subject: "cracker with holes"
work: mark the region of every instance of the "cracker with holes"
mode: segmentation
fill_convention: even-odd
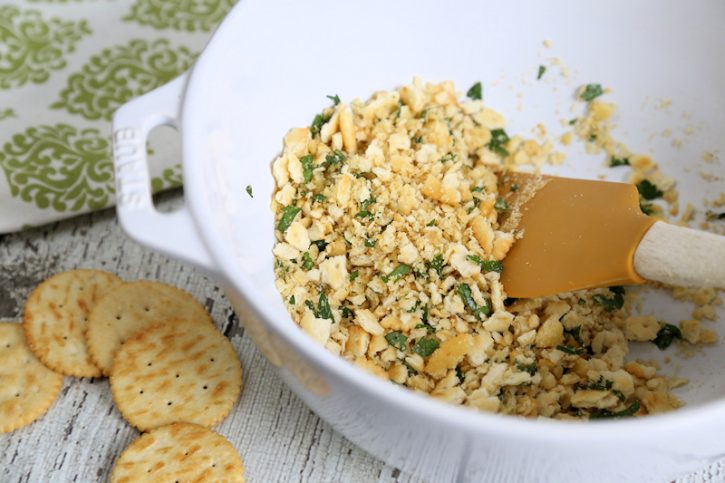
[[[78,269],[57,274],[44,281],[33,290],[26,303],[24,311],[23,324],[28,345],[42,363],[53,370],[67,375],[79,377],[97,377],[102,375],[101,371],[91,360],[86,345],[85,332],[90,311],[105,294],[122,284],[121,279],[107,272],[84,269]]]
[[[21,324],[4,322],[0,324],[0,433],[9,432],[26,425],[41,417],[48,409],[57,397],[63,381],[63,376],[45,367],[35,356],[26,343]]]
[[[158,282],[148,281],[138,281],[123,284],[103,297],[90,313],[86,334],[86,338],[90,354],[94,362],[102,371],[104,375],[110,374],[114,354],[126,340],[141,329],[158,322],[172,318],[184,318],[201,322],[213,327],[212,319],[201,304],[187,292],[172,286]]]
[[[131,424],[143,431],[174,422],[187,422],[208,426],[218,423],[229,413],[239,394],[242,382],[242,370],[239,359],[229,340],[210,324],[184,319],[171,319],[141,331],[126,341],[116,355],[110,377],[111,392],[115,403],[125,419]]]
[[[141,436],[128,446],[119,457],[112,471],[110,479],[111,483],[176,482],[244,482],[244,472],[242,459],[233,446],[226,438],[204,427],[187,423],[175,423],[155,429]]]

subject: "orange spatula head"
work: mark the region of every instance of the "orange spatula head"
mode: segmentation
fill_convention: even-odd
[[[553,177],[544,177],[545,184],[519,208],[521,216],[516,228],[523,231],[523,238],[517,240],[503,262],[502,282],[508,296],[520,298],[536,297],[589,288],[644,283],[633,267],[633,255],[641,239],[655,221],[640,211],[638,193],[634,185],[628,184]],[[506,183],[523,186],[532,181],[534,176],[520,173],[510,173]],[[508,193],[508,197],[516,197],[516,193]]]

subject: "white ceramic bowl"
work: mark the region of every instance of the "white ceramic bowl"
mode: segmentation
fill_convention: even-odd
[[[638,152],[649,152],[678,180],[683,200],[699,205],[723,189],[723,182],[706,184],[698,175],[701,169],[725,176],[722,162],[701,166],[703,150],[725,152],[725,56],[721,55],[725,42],[725,3],[718,1],[678,2],[674,0],[583,2],[364,1],[356,2],[242,0],[222,24],[190,73],[122,107],[113,118],[119,218],[129,235],[144,244],[196,265],[217,277],[260,350],[276,366],[289,386],[318,414],[355,443],[386,462],[436,481],[664,481],[704,466],[725,453],[725,346],[710,347],[688,359],[679,359],[674,347],[662,354],[650,344],[635,348],[635,355],[651,358],[674,357],[665,370],[692,378],[692,383],[677,392],[688,407],[666,415],[599,423],[576,423],[525,419],[482,413],[437,402],[368,375],[315,345],[292,322],[273,283],[273,217],[268,206],[274,186],[269,163],[281,149],[281,139],[290,127],[306,125],[327,102],[326,94],[338,94],[344,101],[409,82],[414,74],[435,81],[453,78],[462,92],[477,79],[484,82],[484,101],[510,118],[509,132],[526,134],[541,121],[555,134],[564,129],[559,120],[577,115],[569,112],[575,87],[596,81],[613,90],[606,97],[620,105],[617,136]],[[144,140],[153,126],[170,124],[181,130],[186,207],[172,214],[161,214],[152,209]],[[622,179],[624,170],[605,169],[602,157],[585,156],[579,147],[571,149],[566,163],[555,172],[592,178],[601,173]],[[671,323],[687,317],[692,308],[652,291],[647,308]],[[551,62],[557,56],[571,69],[568,78]],[[541,81],[535,80],[539,64],[550,66]],[[253,186],[254,199],[244,193],[247,185]],[[672,147],[674,137],[683,140],[681,148]],[[669,139],[660,134],[667,128],[673,129]]]

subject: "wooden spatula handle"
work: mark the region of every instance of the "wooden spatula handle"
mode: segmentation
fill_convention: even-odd
[[[655,222],[645,235],[634,253],[634,267],[637,273],[645,279],[662,282],[671,285],[693,287],[708,287],[725,288],[725,237],[710,233],[673,225],[662,222]]]

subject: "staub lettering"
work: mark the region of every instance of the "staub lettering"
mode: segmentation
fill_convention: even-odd
[[[116,178],[117,204],[122,207],[137,209],[141,209],[150,204],[150,192],[145,155],[145,147],[144,138],[139,130],[131,128],[118,129],[114,134],[114,149],[116,168]]]

